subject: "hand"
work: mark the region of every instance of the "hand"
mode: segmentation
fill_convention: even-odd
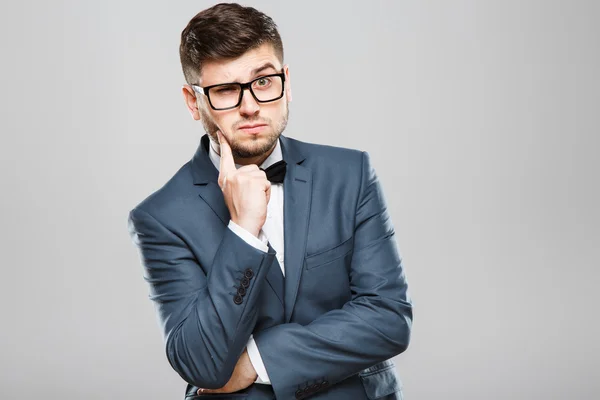
[[[222,190],[226,204],[230,213],[232,221],[244,228],[257,237],[266,220],[267,208],[271,192],[271,184],[266,177],[266,173],[255,164],[249,165],[236,169],[230,146],[223,134],[219,130],[217,133],[220,145],[220,167],[218,183]]]
[[[247,388],[257,380],[257,373],[252,365],[246,349],[245,349],[237,362],[232,375],[226,385],[218,389],[198,389],[197,394],[232,393]]]

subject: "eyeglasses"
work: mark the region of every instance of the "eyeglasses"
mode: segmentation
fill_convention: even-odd
[[[215,110],[225,110],[238,107],[241,103],[243,95],[245,89],[248,89],[254,98],[258,103],[265,103],[274,101],[283,97],[284,89],[285,73],[280,73],[261,76],[247,83],[236,83],[238,82],[220,84],[203,87],[196,85],[191,85],[195,92],[203,94],[207,96],[210,106]]]

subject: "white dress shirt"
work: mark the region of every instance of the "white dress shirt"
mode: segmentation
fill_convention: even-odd
[[[241,238],[249,244],[258,249],[267,253],[268,249],[267,243],[268,241],[276,252],[276,256],[282,271],[285,277],[284,258],[284,244],[283,203],[284,199],[282,183],[272,183],[270,199],[267,206],[267,218],[260,232],[258,238],[248,231],[237,224],[230,220],[228,227]],[[262,359],[252,335],[247,344],[247,349],[250,360],[258,375],[256,383],[270,384],[271,383]],[[276,146],[272,152],[259,167],[265,169],[271,165],[283,159],[279,140],[277,140]],[[220,168],[220,156],[213,147],[213,143],[211,139],[210,144],[209,156],[218,171]],[[236,168],[240,168],[243,165],[235,164]]]

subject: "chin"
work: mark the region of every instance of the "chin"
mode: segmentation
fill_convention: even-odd
[[[239,132],[235,138],[241,143],[255,143],[258,145],[259,143],[263,145],[269,142],[274,141],[274,134],[271,130],[266,132],[260,132],[256,134],[247,134],[243,132]]]
[[[271,149],[274,143],[278,139],[278,135],[274,140],[272,135],[260,133],[247,138],[243,136],[250,136],[244,134],[240,140],[236,140],[236,153],[243,158],[248,158],[260,156]]]

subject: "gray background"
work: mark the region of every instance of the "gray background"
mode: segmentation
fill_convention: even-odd
[[[594,399],[600,389],[598,259],[600,243],[599,138],[600,4],[593,1],[345,1],[272,1],[247,1],[273,17],[279,24],[291,73],[294,96],[286,135],[303,140],[368,150],[382,182],[404,258],[415,307],[413,338],[408,351],[396,358],[407,399]],[[179,90],[183,80],[178,58],[179,34],[191,17],[211,3],[203,1],[3,2],[0,7],[2,52],[1,75],[1,245],[0,312],[0,399],[42,396],[54,399],[181,399],[185,384],[168,365],[138,255],[126,232],[127,211],[172,176],[192,155],[203,132],[200,124],[190,119]]]

